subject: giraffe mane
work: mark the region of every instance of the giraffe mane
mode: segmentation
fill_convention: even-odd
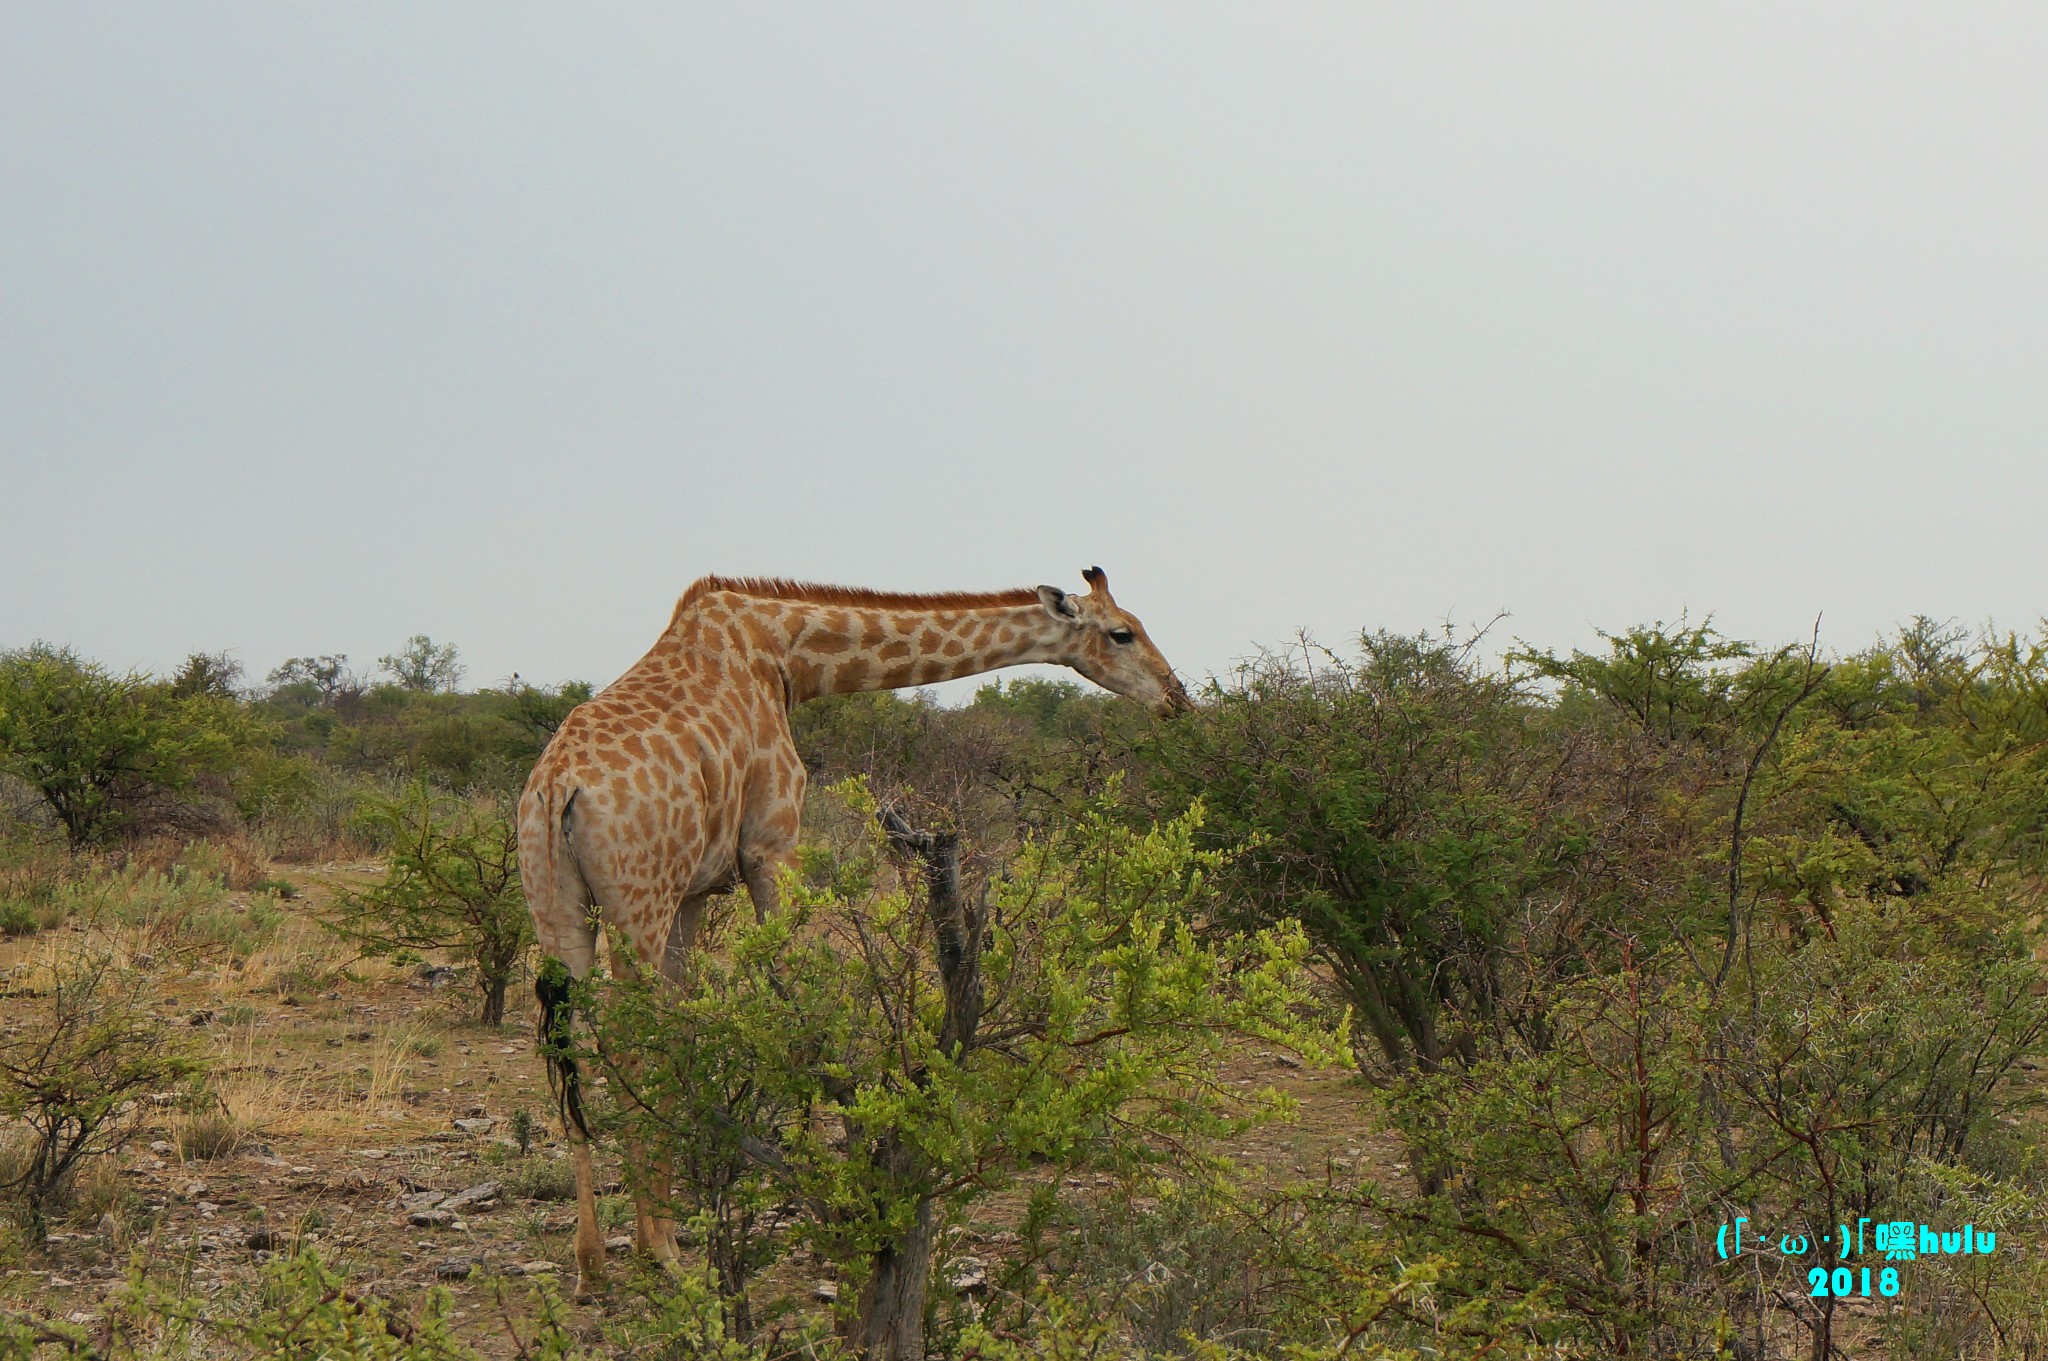
[[[728,592],[763,598],[852,607],[891,609],[966,609],[1004,607],[1035,603],[1040,599],[1035,586],[990,592],[901,593],[763,577],[727,577],[712,575],[699,578],[680,596],[671,619],[671,627],[706,594]]]

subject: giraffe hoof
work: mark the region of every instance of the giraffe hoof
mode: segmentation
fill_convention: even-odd
[[[671,1239],[665,1252],[659,1244],[638,1248],[638,1255],[643,1259],[659,1267],[663,1272],[672,1277],[679,1278],[686,1274],[682,1256]]]

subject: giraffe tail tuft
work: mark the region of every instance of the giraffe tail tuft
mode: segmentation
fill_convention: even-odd
[[[536,993],[542,1010],[538,1032],[539,1049],[547,1064],[551,1088],[566,1129],[572,1126],[585,1139],[591,1137],[581,1096],[580,1068],[572,1048],[574,1007],[572,996],[573,978],[564,962],[550,957],[542,962],[536,980]]]

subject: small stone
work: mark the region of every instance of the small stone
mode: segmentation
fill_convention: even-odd
[[[817,1301],[830,1303],[837,1300],[839,1293],[839,1288],[836,1282],[829,1281],[819,1281],[814,1283],[811,1293],[811,1298]]]
[[[160,1139],[151,1142],[148,1147],[150,1152],[159,1156],[169,1155],[175,1152],[175,1148],[170,1142]]]
[[[210,1217],[217,1213],[220,1208],[218,1204],[204,1200],[197,1201],[196,1208],[202,1217]]]
[[[400,1202],[401,1208],[411,1212],[435,1208],[449,1197],[445,1191],[427,1190],[414,1194],[402,1196]]]
[[[489,1134],[496,1124],[496,1120],[486,1117],[480,1118],[456,1118],[451,1122],[455,1128],[465,1133],[479,1136]]]
[[[948,1282],[955,1292],[963,1295],[985,1293],[988,1288],[988,1275],[986,1266],[979,1258],[963,1257],[952,1262],[948,1272]]]
[[[557,1264],[547,1260],[535,1260],[519,1264],[519,1269],[522,1275],[531,1276],[553,1273],[558,1270]]]
[[[605,1239],[604,1247],[607,1254],[616,1255],[630,1252],[633,1246],[633,1238],[629,1235],[618,1235]]]
[[[451,1212],[440,1209],[425,1209],[410,1213],[407,1218],[410,1225],[421,1227],[445,1227],[453,1224],[456,1218]]]
[[[93,1321],[93,1315],[88,1311],[74,1311],[67,1316],[68,1321],[75,1325],[81,1325],[88,1324]]]
[[[181,1194],[189,1198],[199,1198],[205,1195],[207,1188],[203,1182],[193,1181],[182,1188]]]
[[[458,1256],[445,1259],[435,1265],[435,1274],[438,1279],[449,1281],[459,1281],[466,1280],[474,1269],[482,1265],[482,1259],[474,1256]]]
[[[379,1149],[359,1149],[352,1152],[357,1156],[375,1160],[380,1160],[389,1156],[388,1151]]]
[[[282,1236],[268,1226],[252,1230],[244,1239],[244,1247],[253,1251],[275,1251],[282,1247]]]
[[[192,1012],[187,1021],[189,1026],[197,1028],[209,1025],[215,1017],[215,1013],[209,1009],[202,1009]]]

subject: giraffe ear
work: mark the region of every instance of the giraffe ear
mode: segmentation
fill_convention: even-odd
[[[1037,590],[1040,599],[1048,613],[1065,623],[1077,620],[1080,616],[1080,611],[1071,598],[1060,588],[1049,585],[1040,585]]]

